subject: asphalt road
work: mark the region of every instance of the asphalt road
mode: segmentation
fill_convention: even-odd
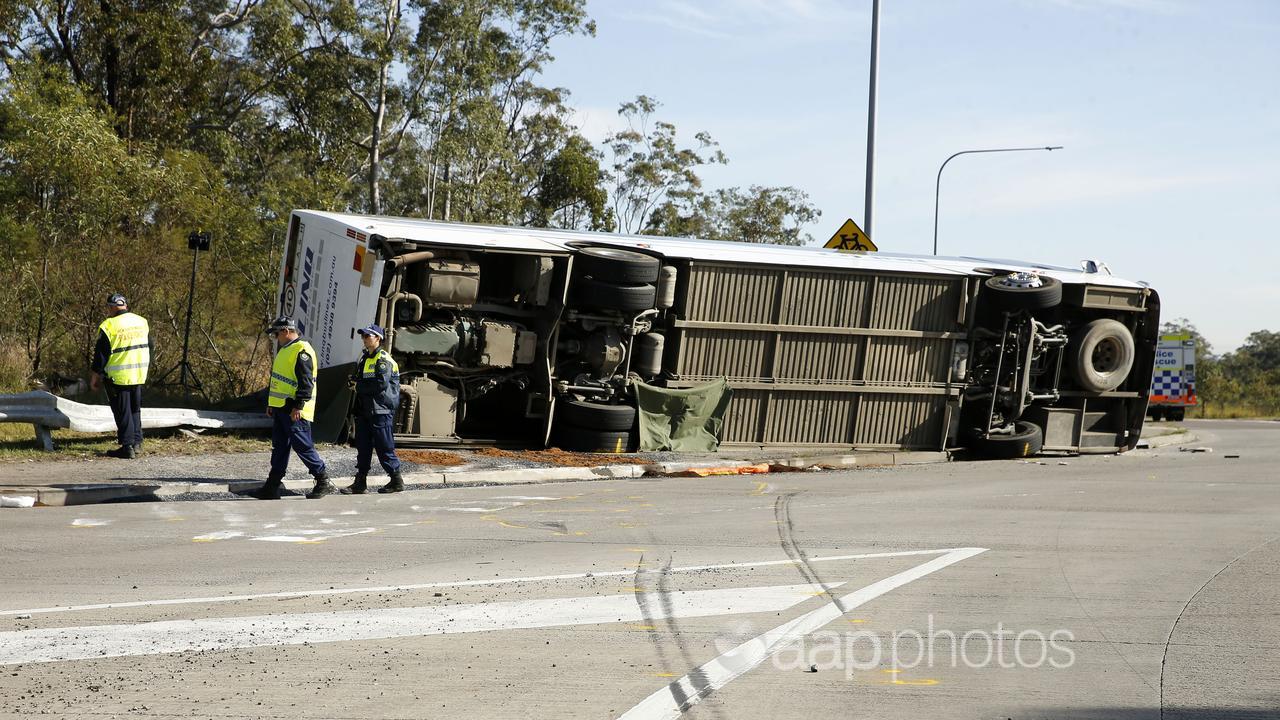
[[[281,718],[661,718],[824,718],[1280,718],[1280,423],[1192,422],[1202,454],[1171,448],[1107,456],[732,477],[655,479],[448,490],[307,500],[147,503],[0,511],[0,717]]]

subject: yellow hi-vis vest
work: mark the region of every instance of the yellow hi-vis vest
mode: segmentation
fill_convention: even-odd
[[[376,365],[379,360],[386,361],[390,366],[392,375],[398,375],[398,364],[385,349],[380,348],[377,354],[372,357],[365,358],[363,365],[361,377],[365,379],[375,378],[377,374]]]
[[[146,383],[150,357],[148,321],[140,316],[130,312],[124,312],[108,318],[101,323],[100,329],[106,336],[110,344],[111,352],[104,368],[104,373],[114,385],[141,385]]]
[[[298,380],[296,373],[296,363],[298,355],[304,351],[311,356],[313,372],[318,373],[316,352],[307,341],[299,339],[280,349],[277,353],[273,362],[269,386],[268,406],[275,408],[284,407],[286,401],[297,396]],[[308,421],[314,421],[317,389],[313,386],[312,396],[301,407],[302,418]]]

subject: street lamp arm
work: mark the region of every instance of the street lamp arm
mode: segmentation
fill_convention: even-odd
[[[943,161],[938,171],[935,184],[935,205],[933,255],[937,256],[937,237],[939,202],[941,175],[947,164],[953,159],[961,155],[969,154],[1026,151],[1049,151],[1061,149],[1065,146],[1038,146],[1034,147],[1000,148],[962,150],[951,155]]]

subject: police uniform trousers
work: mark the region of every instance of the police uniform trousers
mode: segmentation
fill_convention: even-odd
[[[273,408],[273,426],[272,437],[273,441],[270,476],[277,479],[283,478],[286,473],[291,450],[297,454],[312,476],[318,476],[326,472],[326,465],[314,447],[310,420],[300,418],[294,421],[288,408]]]
[[[382,415],[358,416],[355,423],[355,435],[357,450],[357,473],[366,474],[370,470],[372,455],[375,449],[381,466],[390,475],[398,473],[401,465],[394,448],[393,427],[393,417],[389,414]]]
[[[142,385],[117,385],[107,381],[105,385],[110,407],[116,423],[118,443],[122,446],[140,446],[143,440],[141,419]]]

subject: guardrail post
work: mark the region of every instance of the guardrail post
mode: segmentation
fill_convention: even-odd
[[[48,427],[35,422],[33,426],[35,433],[35,439],[41,450],[48,452],[54,451],[54,446],[51,431]]]

